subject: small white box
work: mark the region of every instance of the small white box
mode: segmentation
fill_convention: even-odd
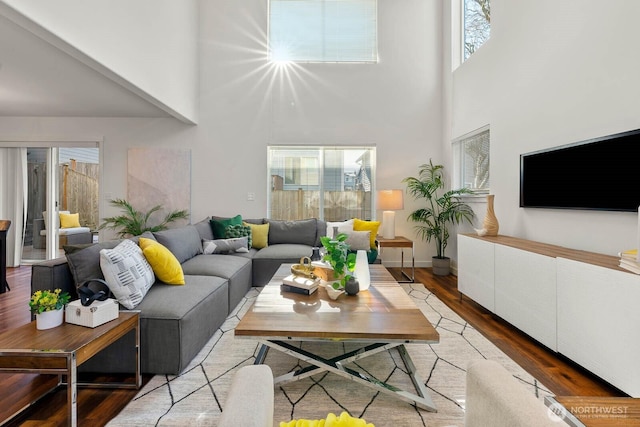
[[[80,300],[73,301],[67,304],[65,316],[67,323],[70,323],[93,328],[115,319],[119,316],[119,305],[116,299],[109,298],[103,301],[93,301],[90,306],[82,306]]]

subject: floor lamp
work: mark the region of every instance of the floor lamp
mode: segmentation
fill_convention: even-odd
[[[403,190],[397,189],[392,190],[380,190],[377,194],[377,209],[383,210],[382,229],[382,237],[386,239],[395,239],[395,210],[403,210]]]

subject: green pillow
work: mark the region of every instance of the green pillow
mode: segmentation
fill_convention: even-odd
[[[215,239],[225,238],[226,230],[227,227],[235,225],[242,225],[242,219],[241,215],[236,215],[235,217],[229,218],[213,217],[210,221],[211,228]]]
[[[248,249],[252,248],[252,230],[250,226],[244,225],[231,225],[226,228],[224,239],[234,238],[247,237],[248,245]]]

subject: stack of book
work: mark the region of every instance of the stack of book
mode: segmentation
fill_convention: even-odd
[[[310,295],[314,293],[317,289],[320,283],[320,279],[318,278],[312,279],[307,277],[299,276],[291,274],[283,279],[283,282],[281,286],[281,290],[285,292],[292,292],[306,295]]]
[[[636,274],[640,274],[640,263],[637,259],[638,249],[631,249],[619,253],[620,259],[619,266]]]

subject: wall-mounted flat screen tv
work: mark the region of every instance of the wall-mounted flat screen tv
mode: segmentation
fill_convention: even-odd
[[[640,201],[640,129],[626,132],[526,154],[520,155],[520,207],[620,211],[637,211]]]

